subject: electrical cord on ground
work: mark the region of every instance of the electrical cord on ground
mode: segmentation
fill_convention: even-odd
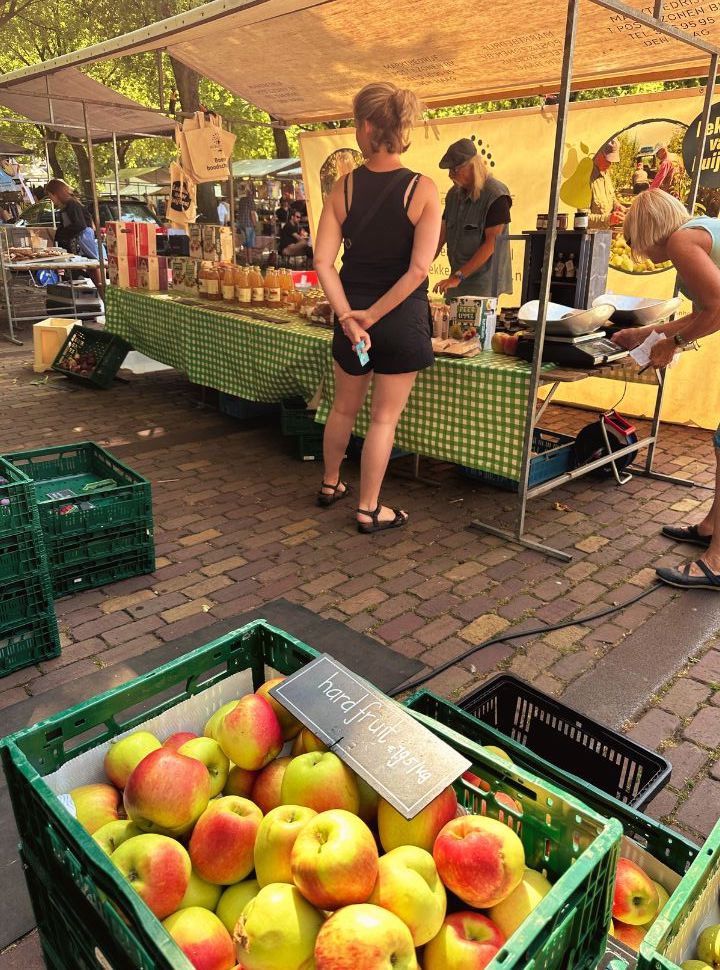
[[[466,651],[424,674],[409,680],[388,692],[389,696],[394,697],[402,693],[418,688],[456,664],[468,658],[476,652],[494,644],[550,632],[577,625],[582,625],[618,612],[640,600],[656,590],[662,587],[663,583],[657,582],[625,602],[582,617],[575,617],[557,624],[541,626],[529,629],[510,631],[493,637],[480,644],[473,645]]]

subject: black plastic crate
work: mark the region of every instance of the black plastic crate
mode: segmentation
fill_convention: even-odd
[[[536,454],[531,458],[528,481],[528,487],[536,486],[557,477],[571,469],[575,437],[552,431],[536,428],[533,433],[532,449]],[[459,466],[463,475],[506,491],[517,492],[520,484],[517,480],[479,469],[475,469],[464,466]]]
[[[26,666],[59,656],[61,651],[58,628],[54,610],[50,610],[44,615],[38,617],[33,621],[4,632],[0,631],[0,678],[13,672]]]
[[[218,409],[222,413],[237,420],[250,420],[268,417],[275,417],[278,413],[280,406],[276,403],[265,403],[252,401],[219,391],[218,396]]]
[[[280,406],[281,418],[281,430],[284,435],[291,436],[304,436],[311,437],[319,434],[322,438],[323,429],[315,420],[316,411],[308,409],[305,401],[301,397],[283,399]]]
[[[52,365],[53,370],[72,378],[102,388],[110,387],[127,354],[132,350],[132,346],[125,340],[109,332],[76,325],[68,336]]]
[[[294,446],[296,457],[302,461],[309,461],[322,460],[323,456],[323,434],[304,434],[296,436],[294,442]]]
[[[636,808],[646,805],[669,781],[672,766],[665,758],[552,698],[511,674],[500,674],[458,702],[461,708],[539,756],[551,765],[581,778],[618,799]]]

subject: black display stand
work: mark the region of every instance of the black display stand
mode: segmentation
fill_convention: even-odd
[[[557,231],[557,239],[553,260],[553,267],[562,253],[566,260],[571,253],[576,271],[574,278],[559,277],[553,272],[550,284],[550,301],[578,309],[586,309],[592,306],[592,301],[606,292],[608,268],[612,235],[608,230]],[[541,282],[546,236],[545,231],[532,231],[523,234],[526,240],[522,292],[522,304],[540,298]]]

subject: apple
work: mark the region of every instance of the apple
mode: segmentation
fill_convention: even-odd
[[[519,334],[508,334],[506,338],[504,352],[510,355],[516,355],[519,341]]]
[[[238,920],[247,903],[259,893],[261,887],[256,879],[248,879],[230,886],[223,891],[215,910],[216,914],[221,920],[230,934],[233,935]]]
[[[375,826],[377,822],[379,795],[365,780],[358,775],[355,775],[359,794],[359,806],[358,813],[361,819],[370,826]]]
[[[313,751],[328,751],[327,745],[323,742],[307,728],[302,728],[300,732],[296,737],[293,743],[290,755],[295,756]]]
[[[488,916],[508,939],[553,887],[543,874],[535,870],[525,868],[521,881],[510,894],[494,906],[489,909]]]
[[[631,925],[625,924],[619,921],[615,921],[613,936],[621,942],[635,951],[639,951],[641,943],[648,931],[649,925]]]
[[[249,796],[258,806],[265,815],[282,804],[281,790],[282,780],[287,767],[293,759],[289,757],[280,757],[271,762],[258,773]]]
[[[254,848],[254,863],[256,879],[261,886],[280,882],[293,883],[291,864],[292,849],[299,833],[306,823],[318,814],[312,809],[305,806],[278,806],[263,818],[258,830]]]
[[[111,855],[118,847],[130,838],[143,834],[141,829],[131,821],[126,819],[122,819],[107,823],[93,833],[93,838],[100,846],[107,855]]]
[[[130,775],[136,766],[151,752],[161,747],[160,741],[148,731],[138,731],[110,743],[104,759],[104,770],[111,783],[121,789],[125,788]]]
[[[194,868],[191,872],[189,884],[185,894],[177,910],[193,907],[200,907],[214,912],[222,894],[222,887],[210,883],[200,877]]]
[[[166,739],[162,744],[162,746],[176,751],[185,743],[198,737],[198,735],[192,732],[175,732]]]
[[[215,730],[216,738],[227,757],[235,764],[248,770],[259,770],[275,758],[283,747],[282,731],[278,720],[270,704],[266,699],[255,694],[249,694],[244,697],[219,721]]]
[[[255,771],[248,771],[235,765],[231,765],[226,783],[222,793],[225,795],[237,795],[241,797],[249,798],[252,790],[253,785],[259,773]]]
[[[230,701],[224,704],[209,718],[204,727],[203,732],[204,736],[217,740],[216,733],[217,727],[227,713],[233,709],[238,704],[240,698]]]
[[[111,860],[124,875],[158,919],[163,919],[177,910],[188,888],[192,866],[189,855],[183,846],[175,840],[164,835],[145,833],[129,839],[121,844],[111,855]]]
[[[238,921],[234,935],[238,957],[244,970],[307,970],[311,965],[317,936],[325,917],[306,900],[295,886],[284,883],[275,883],[261,888],[260,892],[247,904]]]
[[[432,852],[435,839],[446,823],[455,818],[457,813],[457,796],[450,785],[410,820],[405,819],[393,806],[381,798],[378,805],[378,828],[381,843],[386,852],[404,845],[414,845],[427,851]]]
[[[236,796],[224,796],[212,801],[197,821],[189,843],[189,852],[194,867],[203,880],[220,885],[228,885],[246,878],[253,869],[253,849],[258,830],[263,817],[259,808],[249,800]]]
[[[306,823],[296,838],[291,854],[291,868],[294,883],[309,902],[321,909],[334,909],[354,903],[365,902],[373,891],[378,871],[378,852],[372,832],[358,817],[343,809],[324,811]]]
[[[475,815],[467,815],[449,821],[437,836],[433,850],[433,855],[443,884],[467,905],[476,908],[490,908],[500,902],[514,890],[522,880],[525,869],[525,855],[523,845],[516,833],[506,825],[491,817]]]
[[[232,938],[217,916],[209,910],[198,906],[194,906],[180,910],[162,921],[163,926],[185,955],[195,970],[232,970],[235,966],[235,953]]]
[[[504,353],[505,338],[505,334],[500,332],[496,331],[491,338],[491,348],[494,353]]]
[[[425,850],[414,846],[403,846],[392,850],[379,859],[378,874],[374,888],[368,902],[388,910],[400,918],[410,930],[415,947],[419,947],[430,941],[441,929],[446,913],[447,901],[445,889],[439,877],[432,855]]]
[[[700,960],[714,966],[720,962],[720,924],[714,924],[703,929],[697,941],[697,956]]]
[[[419,970],[411,933],[405,924],[392,912],[372,904],[355,904],[346,907],[333,914],[324,924],[318,934],[315,947],[315,970]]]
[[[522,815],[523,811],[522,805],[505,792],[501,791],[494,792],[494,800],[499,806],[507,808],[517,814]]]
[[[280,723],[283,734],[283,738],[286,742],[296,737],[301,730],[303,726],[281,703],[269,694],[270,690],[284,681],[285,677],[277,677],[267,681],[255,692],[260,696],[264,697],[271,705]]]
[[[113,786],[102,783],[83,785],[73,789],[69,793],[73,803],[77,820],[92,835],[107,824],[118,820],[120,812],[121,798],[120,792]]]
[[[623,923],[630,925],[645,925],[657,915],[660,900],[658,891],[655,884],[640,866],[630,860],[622,857],[618,860],[612,912],[613,917]]]
[[[712,970],[714,969],[703,961],[695,960],[687,960],[680,964],[681,970]]]
[[[503,749],[495,745],[483,745],[483,750],[492,754],[512,764],[512,759],[508,753]]]
[[[360,803],[358,787],[355,774],[338,756],[331,752],[313,751],[293,758],[286,768],[282,779],[281,796],[283,804],[302,805],[312,808],[319,813],[334,809],[341,809],[354,814],[358,812]]]
[[[463,911],[447,915],[441,930],[427,945],[424,952],[424,970],[483,970],[494,958],[505,942],[505,937],[498,927],[486,916],[472,911]]]
[[[669,899],[669,894],[661,884],[653,880],[655,886],[658,892],[659,902],[657,911],[650,921],[647,924],[643,924],[648,928],[653,924],[660,914],[660,913]]]
[[[197,737],[186,742],[178,749],[178,753],[195,759],[203,763],[209,772],[211,784],[211,798],[215,797],[221,793],[227,781],[230,766],[230,762],[216,741],[210,738],[202,737]]]
[[[124,803],[127,816],[143,830],[178,837],[188,833],[208,805],[211,787],[210,776],[206,768],[200,761],[185,756],[164,747],[160,747],[146,756],[137,766],[128,779],[124,794]]]

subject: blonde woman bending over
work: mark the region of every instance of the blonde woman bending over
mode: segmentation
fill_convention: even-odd
[[[650,362],[657,367],[665,367],[681,348],[699,338],[720,330],[720,219],[707,217],[691,218],[679,200],[659,189],[651,189],[638,196],[625,216],[624,235],[636,260],[648,258],[656,262],[671,260],[678,273],[682,290],[693,302],[693,312],[672,322],[620,331],[612,340],[629,350],[639,346],[654,330],[666,338],[653,345]],[[681,569],[659,568],[655,570],[662,581],[680,588],[705,588],[720,591],[720,428],[715,433],[716,482],[714,499],[710,510],[700,522],[687,526],[668,525],[662,528],[662,533],[675,541],[691,543],[706,550],[698,559],[685,565]]]
[[[359,501],[356,513],[358,530],[366,534],[406,525],[408,512],[381,505],[380,492],[393,444],[397,423],[410,395],[418,371],[433,365],[432,330],[427,292],[429,267],[437,248],[441,218],[438,192],[432,180],[404,168],[400,155],[409,148],[409,131],[420,115],[420,107],[413,93],[388,83],[367,84],[355,97],[353,105],[357,142],[365,160],[364,165],[338,180],[324,204],[316,239],[314,268],[336,316],[333,340],[335,395],[324,433],[324,479],[316,500],[327,508],[348,495],[352,488],[340,478],[340,467],[357,414],[373,382],[371,421],[362,451]],[[344,247],[341,272],[336,271],[335,262],[342,243]],[[363,350],[370,359],[364,364]]]

